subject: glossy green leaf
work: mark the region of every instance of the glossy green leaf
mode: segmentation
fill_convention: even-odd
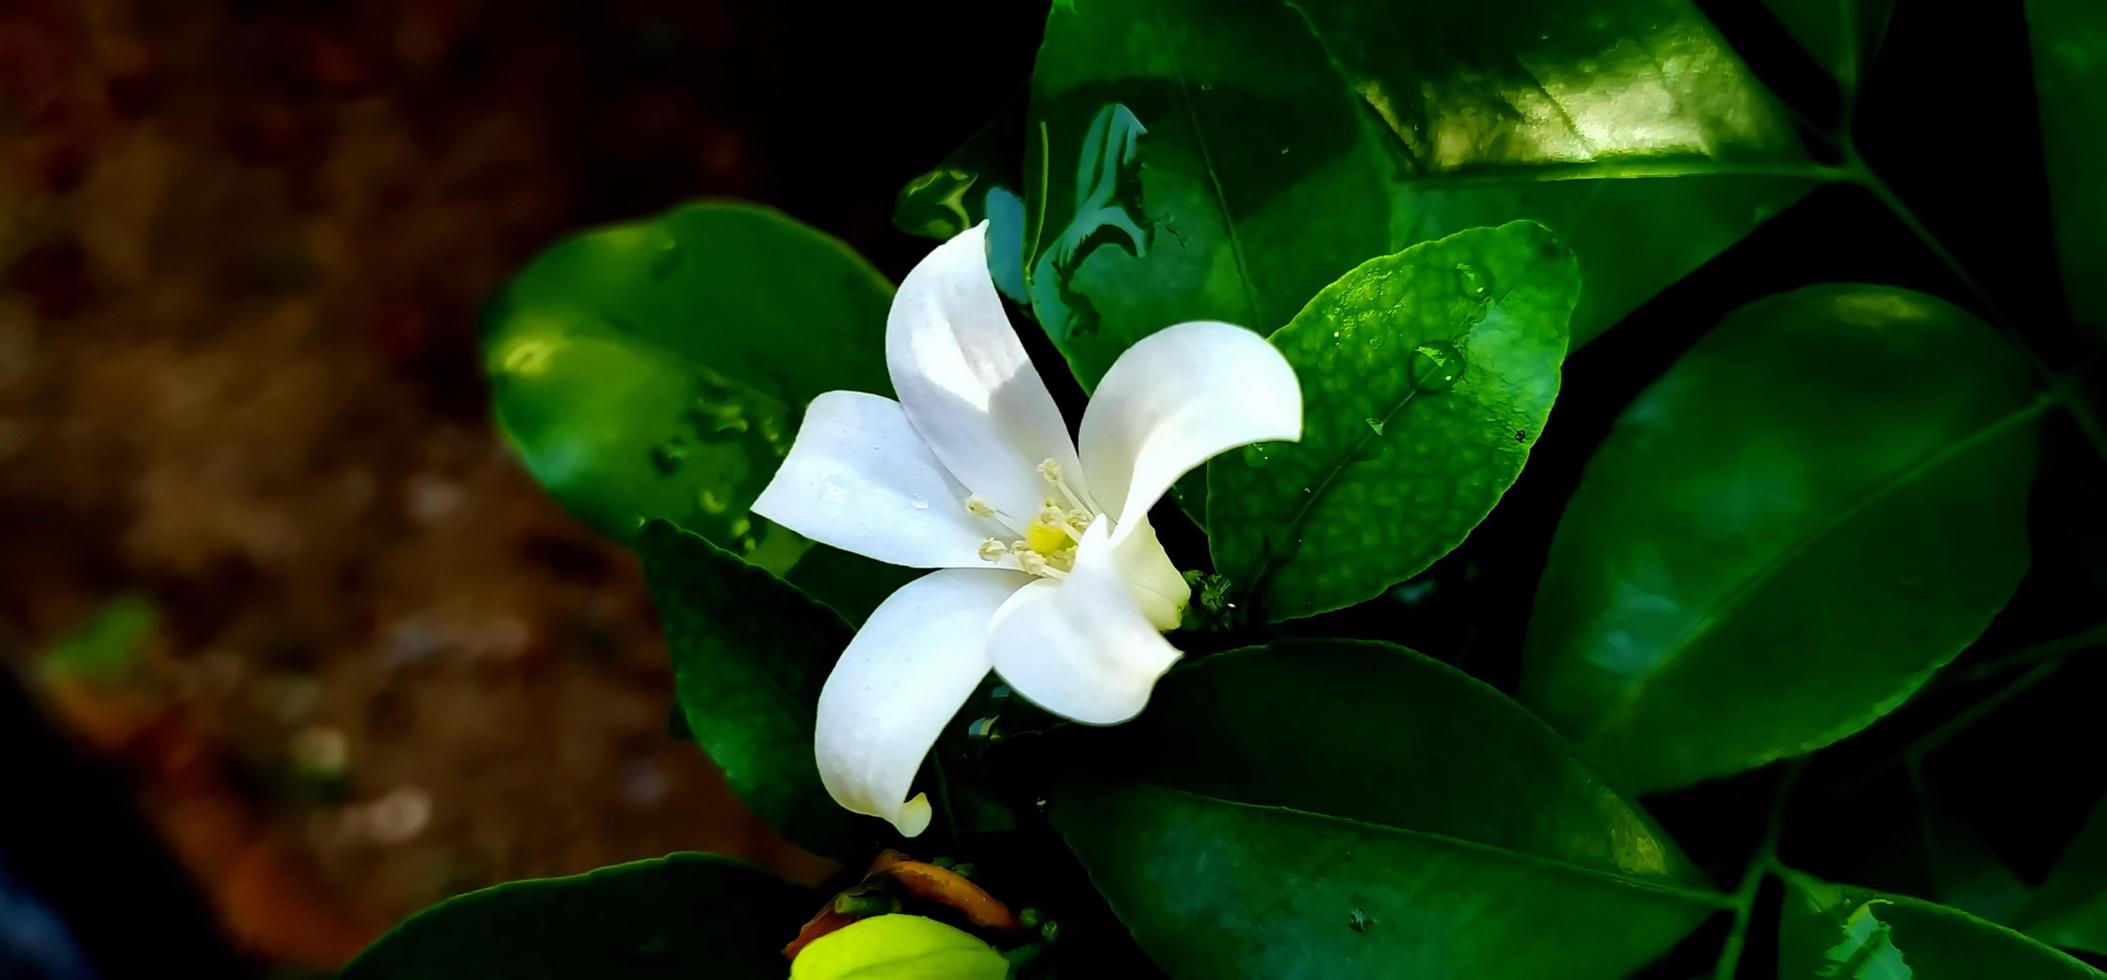
[[[1690,887],[1701,881],[1642,811],[1607,787],[1554,732],[1492,688],[1414,652],[1383,644],[1336,640],[1287,642],[1215,655],[1165,677],[1141,719],[1116,729],[1077,733],[1064,755],[1077,770],[1050,795],[1047,814],[1144,949],[1173,976],[1622,976],[1678,940],[1725,899]]]
[[[883,358],[883,329],[892,287],[842,243],[767,209],[714,201],[686,205],[645,220],[591,231],[560,242],[540,255],[494,299],[485,317],[482,340],[497,420],[532,472],[572,513],[609,536],[630,542],[645,519],[671,519],[776,571],[786,570],[807,545],[793,534],[752,521],[746,510],[786,451],[804,405],[820,392],[842,388],[890,394]]]
[[[1951,908],[1914,899],[1829,883],[1787,872],[1780,918],[1779,980],[1826,976],[1854,980],[1979,980],[2008,977],[2032,980],[2095,980],[2103,975],[2078,961],[2012,931]]]
[[[1309,615],[1361,602],[1424,569],[1457,545],[1488,513],[1518,475],[1551,410],[1567,345],[1567,320],[1582,284],[1573,258],[1542,225],[1517,221],[1495,229],[1474,229],[1371,260],[1329,285],[1271,339],[1296,370],[1305,398],[1305,428],[1300,443],[1263,445],[1216,459],[1209,467],[1209,524],[1215,564],[1273,620]]]
[[[708,854],[677,854],[610,867],[575,876],[508,883],[450,899],[412,917],[381,938],[342,971],[342,980],[462,980],[479,977],[502,977],[506,980],[692,980],[696,978],[781,978],[787,969],[780,951],[822,899],[819,894],[738,862]]]
[[[799,953],[790,975],[792,980],[999,980],[1008,974],[1009,962],[998,952],[966,932],[934,920],[912,915],[889,914],[864,919],[820,938]]]
[[[1319,288],[1366,259],[1467,228],[1530,217],[1552,227],[1578,254],[1589,284],[1573,323],[1575,339],[1586,340],[1744,235],[1821,179],[1778,107],[1687,0],[1514,0],[1461,4],[1165,0],[1142,15],[1109,0],[1055,4],[1032,80],[1026,188],[1028,281],[1034,312],[1088,386],[1136,339],[1178,321],[1213,317],[1268,330],[1284,322]]]
[[[1023,137],[1014,119],[1005,118],[989,124],[932,170],[913,178],[898,194],[893,219],[896,228],[912,234],[944,241],[984,220],[989,223],[988,258],[991,275],[1000,292],[1017,303],[1029,303],[1024,284],[1024,204],[1021,189]]]
[[[2027,566],[2025,511],[2040,401],[2021,357],[1977,318],[1932,297],[1886,287],[1836,284],[1771,297],[1734,313],[1629,406],[1587,468],[1556,533],[1530,625],[1523,697],[1634,790],[1666,789],[1808,751],[1855,732],[1897,705],[1976,637],[2011,595]]]
[[[2066,848],[2039,889],[2033,895],[2019,918],[2025,932],[2049,944],[2107,955],[2107,801],[2099,803],[2076,838]]]
[[[652,598],[666,633],[681,711],[695,740],[722,769],[729,784],[746,804],[790,840],[815,852],[849,862],[860,860],[882,825],[836,806],[821,783],[813,757],[815,711],[821,685],[852,633],[839,616],[791,586],[697,536],[660,520],[646,525],[638,541]]]
[[[2033,43],[2036,87],[2053,208],[2053,220],[2072,309],[2080,322],[2097,330],[2107,330],[2107,279],[2099,271],[2107,266],[2107,182],[2099,177],[2107,168],[2107,5],[2093,0],[2027,0],[2026,12]]]

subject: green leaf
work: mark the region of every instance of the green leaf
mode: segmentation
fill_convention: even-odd
[[[1113,907],[1158,965],[1174,976],[1622,976],[1674,943],[1725,900],[1687,887],[1702,881],[1644,813],[1606,786],[1556,734],[1500,693],[1442,664],[1393,645],[1336,640],[1286,642],[1211,656],[1164,678],[1142,718],[1122,728],[1076,733],[1063,755],[1080,774],[1056,785],[1046,812]]]
[[[2040,401],[2019,355],[1977,318],[1932,297],[1887,287],[1832,284],[1772,297],[1733,313],[1627,408],[1586,469],[1555,536],[1530,625],[1522,698],[1577,740],[1629,789],[1652,792],[1815,749],[1857,731],[1898,704],[1975,638],[2010,597],[2027,566],[2025,512]]]
[[[2107,6],[2093,0],[2027,0],[2026,13],[2033,42],[2036,86],[2056,232],[2066,286],[2074,314],[2082,324],[2107,331],[2107,278],[2098,273],[2107,263],[2107,184],[2098,177],[2107,167]]]
[[[1212,317],[1268,330],[1288,319],[1314,291],[1368,258],[1469,228],[1529,217],[1552,227],[1573,247],[1590,279],[1573,324],[1576,340],[1588,339],[1749,232],[1822,179],[1776,104],[1686,0],[1506,0],[1461,4],[1396,4],[1365,0],[1301,2],[1162,0],[1137,17],[1130,5],[1101,0],[1055,4],[1032,78],[1025,196],[1028,283],[1034,312],[1088,387],[1134,340],[1178,321]]]
[[[800,952],[791,970],[791,980],[1002,980],[1008,973],[1009,962],[1001,954],[966,932],[934,920],[912,915],[890,914],[864,919],[822,937]]]
[[[452,898],[407,919],[352,961],[341,973],[343,980],[456,980],[499,976],[509,980],[574,980],[591,977],[613,980],[692,980],[697,977],[778,978],[787,970],[780,950],[821,899],[817,893],[729,859],[703,854],[676,854],[567,877],[513,882]]]
[[[1892,0],[1763,0],[1763,4],[1809,55],[1839,82],[1847,99],[1855,98],[1857,88],[1888,21]]]
[[[2091,980],[2103,975],[2080,962],[2020,934],[1942,905],[1835,884],[1784,871],[1785,890],[1780,920],[1779,977],[1783,980],[1817,976],[1860,980],[1979,980],[1996,977]]]
[[[2075,839],[2068,845],[2040,888],[2032,896],[2019,917],[2026,933],[2050,944],[2107,955],[2107,800],[2101,801]]]
[[[794,588],[696,535],[660,520],[645,526],[638,543],[654,605],[663,624],[674,667],[679,704],[694,739],[722,769],[730,786],[753,811],[792,841],[812,851],[847,862],[861,859],[881,825],[835,805],[821,783],[813,757],[815,710],[821,686],[852,633],[840,617]]]
[[[494,299],[485,316],[482,341],[498,422],[531,471],[572,513],[612,538],[631,542],[645,519],[670,519],[777,572],[788,568],[807,544],[787,531],[754,523],[746,510],[786,452],[804,405],[821,392],[840,388],[890,394],[883,356],[883,330],[892,287],[842,243],[770,210],[742,204],[708,202],[686,205],[642,221],[586,232],[545,250]]]
[[[1460,543],[1514,481],[1550,412],[1567,343],[1567,321],[1582,282],[1572,257],[1543,226],[1520,221],[1494,229],[1474,229],[1369,261],[1328,286],[1271,339],[1297,371],[1306,404],[1301,442],[1257,446],[1208,466],[1210,539],[1217,567],[1247,592],[1271,620],[1310,615],[1358,603],[1419,572]]]
[[[1024,204],[1020,184],[1023,136],[1013,115],[989,124],[936,167],[910,181],[897,195],[893,226],[907,233],[944,241],[985,219],[989,224],[988,264],[998,290],[1019,304],[1029,302],[1024,283]]]

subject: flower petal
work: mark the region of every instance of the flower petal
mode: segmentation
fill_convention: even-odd
[[[1226,323],[1201,321],[1176,324],[1142,339],[1120,355],[1099,384],[1080,424],[1081,462],[1099,505],[1125,526],[1152,506],[1180,476],[1229,448],[1264,440],[1299,440],[1302,427],[1302,397],[1292,366],[1262,335]]]
[[[1008,320],[987,270],[984,221],[937,247],[902,281],[887,319],[887,364],[895,389],[912,424],[957,481],[1022,522],[1030,520],[1048,490],[1036,467],[1050,457],[1062,466],[1072,488],[1083,494],[1082,473],[1066,424]]]
[[[1157,630],[1166,631],[1178,627],[1192,591],[1175,563],[1170,559],[1144,513],[1133,524],[1123,525],[1112,536],[1111,550],[1114,566],[1144,615]]]
[[[929,823],[931,810],[925,793],[906,798],[913,779],[935,740],[987,673],[988,627],[995,612],[1031,578],[1023,573],[989,569],[946,569],[909,582],[878,606],[848,645],[823,686],[817,707],[814,754],[823,784],[838,803],[849,810],[889,820],[904,836],[917,836]]]
[[[816,541],[885,562],[915,567],[985,567],[977,553],[979,543],[1003,529],[965,511],[966,491],[955,482],[920,439],[898,402],[863,392],[832,391],[813,399],[786,459],[751,507],[751,511]]]
[[[1040,580],[1023,587],[996,613],[987,638],[994,669],[1021,695],[1057,715],[1090,724],[1115,724],[1135,716],[1145,704],[1155,682],[1180,656],[1149,621],[1120,575],[1109,537],[1108,519],[1094,521],[1078,547],[1075,565],[1065,578]]]

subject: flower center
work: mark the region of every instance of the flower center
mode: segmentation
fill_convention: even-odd
[[[978,550],[980,559],[1002,567],[1010,567],[1038,576],[1060,578],[1073,568],[1076,548],[1084,531],[1096,515],[1068,485],[1058,463],[1050,458],[1039,463],[1038,471],[1050,488],[1039,509],[1028,522],[1021,522],[977,495],[967,497],[964,504],[969,513],[998,521],[1017,536],[1007,541],[992,536],[983,541]]]

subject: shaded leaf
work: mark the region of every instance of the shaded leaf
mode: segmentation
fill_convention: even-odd
[[[2019,918],[2025,932],[2049,944],[2107,955],[2107,800],[2097,805],[2076,838],[2066,848],[2039,889],[2034,892]]]
[[[1780,920],[1779,977],[1783,980],[1811,977],[1832,977],[1859,980],[1963,980],[1996,977],[2082,980],[2103,975],[2078,961],[2012,931],[1951,908],[1913,899],[1828,883],[1787,871]]]
[[[2011,595],[2027,565],[2025,509],[2040,401],[2017,352],[1972,315],[1927,296],[1883,286],[1818,286],[1760,301],[1734,313],[1628,407],[1585,471],[1553,541],[1530,628],[1522,695],[1632,790],[1676,787],[1813,749],[1855,732],[1901,702],[1976,637]]]
[[[679,703],[691,735],[723,771],[730,786],[753,811],[794,842],[814,852],[846,861],[858,860],[882,825],[836,806],[821,783],[813,755],[815,710],[822,683],[852,634],[839,616],[789,585],[701,538],[661,520],[646,525],[638,542],[653,602],[665,631],[674,669]]]
[[[1274,620],[1309,615],[1358,603],[1419,572],[1460,543],[1514,481],[1549,414],[1566,348],[1566,322],[1582,284],[1572,256],[1539,224],[1516,222],[1499,228],[1470,230],[1367,262],[1328,286],[1271,339],[1296,370],[1305,398],[1305,428],[1300,443],[1263,445],[1214,460],[1208,468],[1211,542],[1216,565]]]
[[[1607,787],[1556,734],[1498,692],[1446,666],[1399,647],[1355,641],[1300,641],[1219,654],[1167,676],[1140,720],[1118,729],[1074,733],[1066,756],[1084,774],[1059,783],[1047,813],[1129,929],[1162,968],[1177,976],[1621,976],[1672,944],[1724,900],[1686,887],[1702,881],[1642,811]]]
[[[2099,274],[2107,265],[2107,184],[2098,176],[2107,169],[2107,6],[2093,0],[2027,0],[2026,13],[2034,50],[2033,60],[2043,139],[2043,150],[2053,204],[2052,217],[2061,256],[2063,276],[2073,312],[2081,324],[2107,332],[2107,278]]]
[[[777,978],[786,972],[780,949],[821,896],[741,863],[712,855],[676,854],[661,858],[608,867],[575,876],[508,883],[452,898],[413,916],[377,941],[343,970],[342,980],[461,980],[474,977],[503,977],[507,980],[575,980],[584,976],[643,980],[705,977]]]
[[[910,180],[897,195],[893,219],[895,227],[907,233],[944,241],[984,220],[989,222],[989,268],[996,286],[1005,296],[1018,303],[1029,303],[1024,284],[1024,205],[1021,184],[1024,135],[1018,129],[1022,107],[1014,114],[1007,114],[983,128],[936,167]]]

